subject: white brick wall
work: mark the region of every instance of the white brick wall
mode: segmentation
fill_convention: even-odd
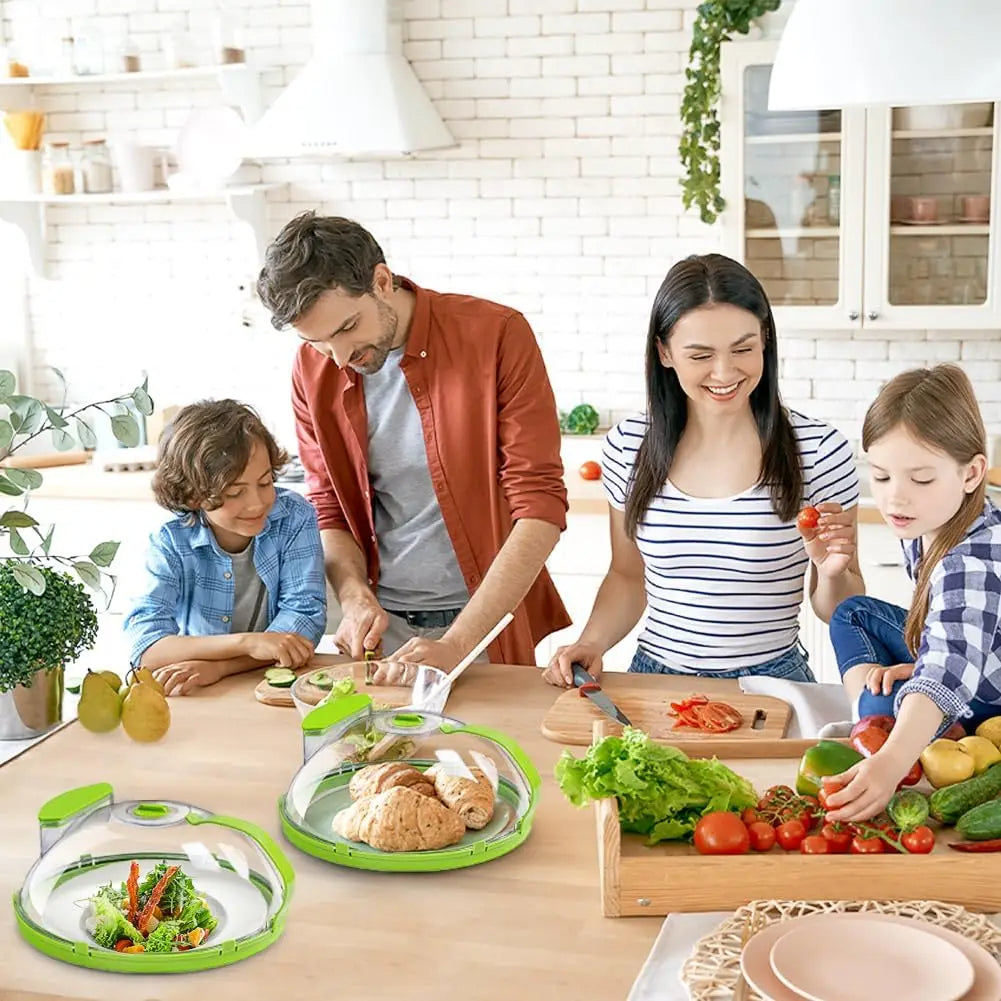
[[[716,249],[720,236],[681,209],[678,108],[696,0],[406,0],[407,55],[462,147],[413,160],[376,162],[298,161],[244,166],[240,180],[289,183],[268,201],[271,233],[306,207],[353,216],[373,230],[395,269],[432,288],[484,295],[522,308],[537,331],[561,407],[591,400],[609,421],[643,406],[643,346],[653,294],[668,267],[682,255]],[[79,400],[130,384],[144,368],[158,402],[182,402],[201,395],[235,394],[257,405],[284,437],[289,438],[288,369],[295,338],[274,332],[241,287],[254,278],[246,234],[220,204],[54,207],[48,213],[50,278],[31,281],[30,304],[36,389],[50,387],[45,365],[60,367]],[[991,430],[1001,433],[1001,347],[997,332],[903,332],[868,334],[782,330],[783,385],[789,403],[841,426],[853,438],[878,381],[905,367],[948,359],[961,361],[975,379]],[[191,109],[216,102],[215,92],[174,84],[137,90],[52,89],[42,98],[53,129],[72,141],[133,130],[141,141],[169,145]],[[68,16],[74,30],[96,29],[109,38],[128,29],[152,65],[165,34],[180,29],[208,38],[216,0],[47,0],[44,23],[34,0],[7,0],[1,6],[6,37],[42,26],[58,39]],[[265,67],[268,100],[293,77],[309,53],[309,5],[265,0],[233,0],[244,19],[249,61]]]

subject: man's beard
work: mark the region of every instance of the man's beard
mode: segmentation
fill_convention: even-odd
[[[362,375],[370,375],[379,371],[385,364],[396,337],[398,328],[398,314],[394,309],[377,298],[376,302],[381,328],[381,336],[377,342],[368,344],[354,352],[354,356],[362,357],[368,354],[369,358],[362,364],[358,364],[353,361],[349,362],[351,368]]]

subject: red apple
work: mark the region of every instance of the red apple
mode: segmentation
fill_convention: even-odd
[[[950,728],[941,735],[941,739],[959,740],[968,735],[967,734],[962,724],[957,721],[949,727]]]
[[[895,723],[895,718],[890,715],[880,714],[882,715],[871,715],[863,717],[853,726],[850,736],[853,737],[860,731],[874,726],[888,733],[892,730]]]

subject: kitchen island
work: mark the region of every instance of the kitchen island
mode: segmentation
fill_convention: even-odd
[[[298,712],[257,704],[252,693],[261,672],[231,677],[193,697],[171,700],[173,719],[169,734],[156,745],[135,744],[121,731],[98,736],[73,723],[0,769],[0,1001],[43,1001],[112,998],[255,1001],[261,999],[365,998],[371,1001],[499,1001],[503,998],[590,1001],[620,1001],[626,997],[662,922],[659,918],[605,919],[600,914],[594,812],[572,808],[559,793],[551,773],[562,748],[540,736],[540,721],[558,693],[533,668],[476,665],[468,671],[448,702],[450,716],[500,729],[521,744],[542,775],[541,799],[530,837],[519,849],[491,863],[447,873],[383,874],[341,868],[302,854],[282,838],[276,805],[302,761]],[[61,791],[100,781],[111,783],[117,799],[176,799],[254,822],[278,840],[296,870],[296,884],[285,932],[275,945],[254,958],[210,972],[142,977],[89,971],[54,961],[30,948],[19,936],[10,902],[38,853],[38,807]],[[318,666],[341,658],[317,657]]]

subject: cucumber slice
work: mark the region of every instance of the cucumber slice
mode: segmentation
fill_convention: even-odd
[[[265,671],[265,679],[271,686],[286,688],[292,686],[296,679],[295,673],[287,668],[270,668]]]
[[[321,671],[310,678],[311,683],[316,687],[322,690],[330,690],[333,686],[334,680],[329,674]]]

